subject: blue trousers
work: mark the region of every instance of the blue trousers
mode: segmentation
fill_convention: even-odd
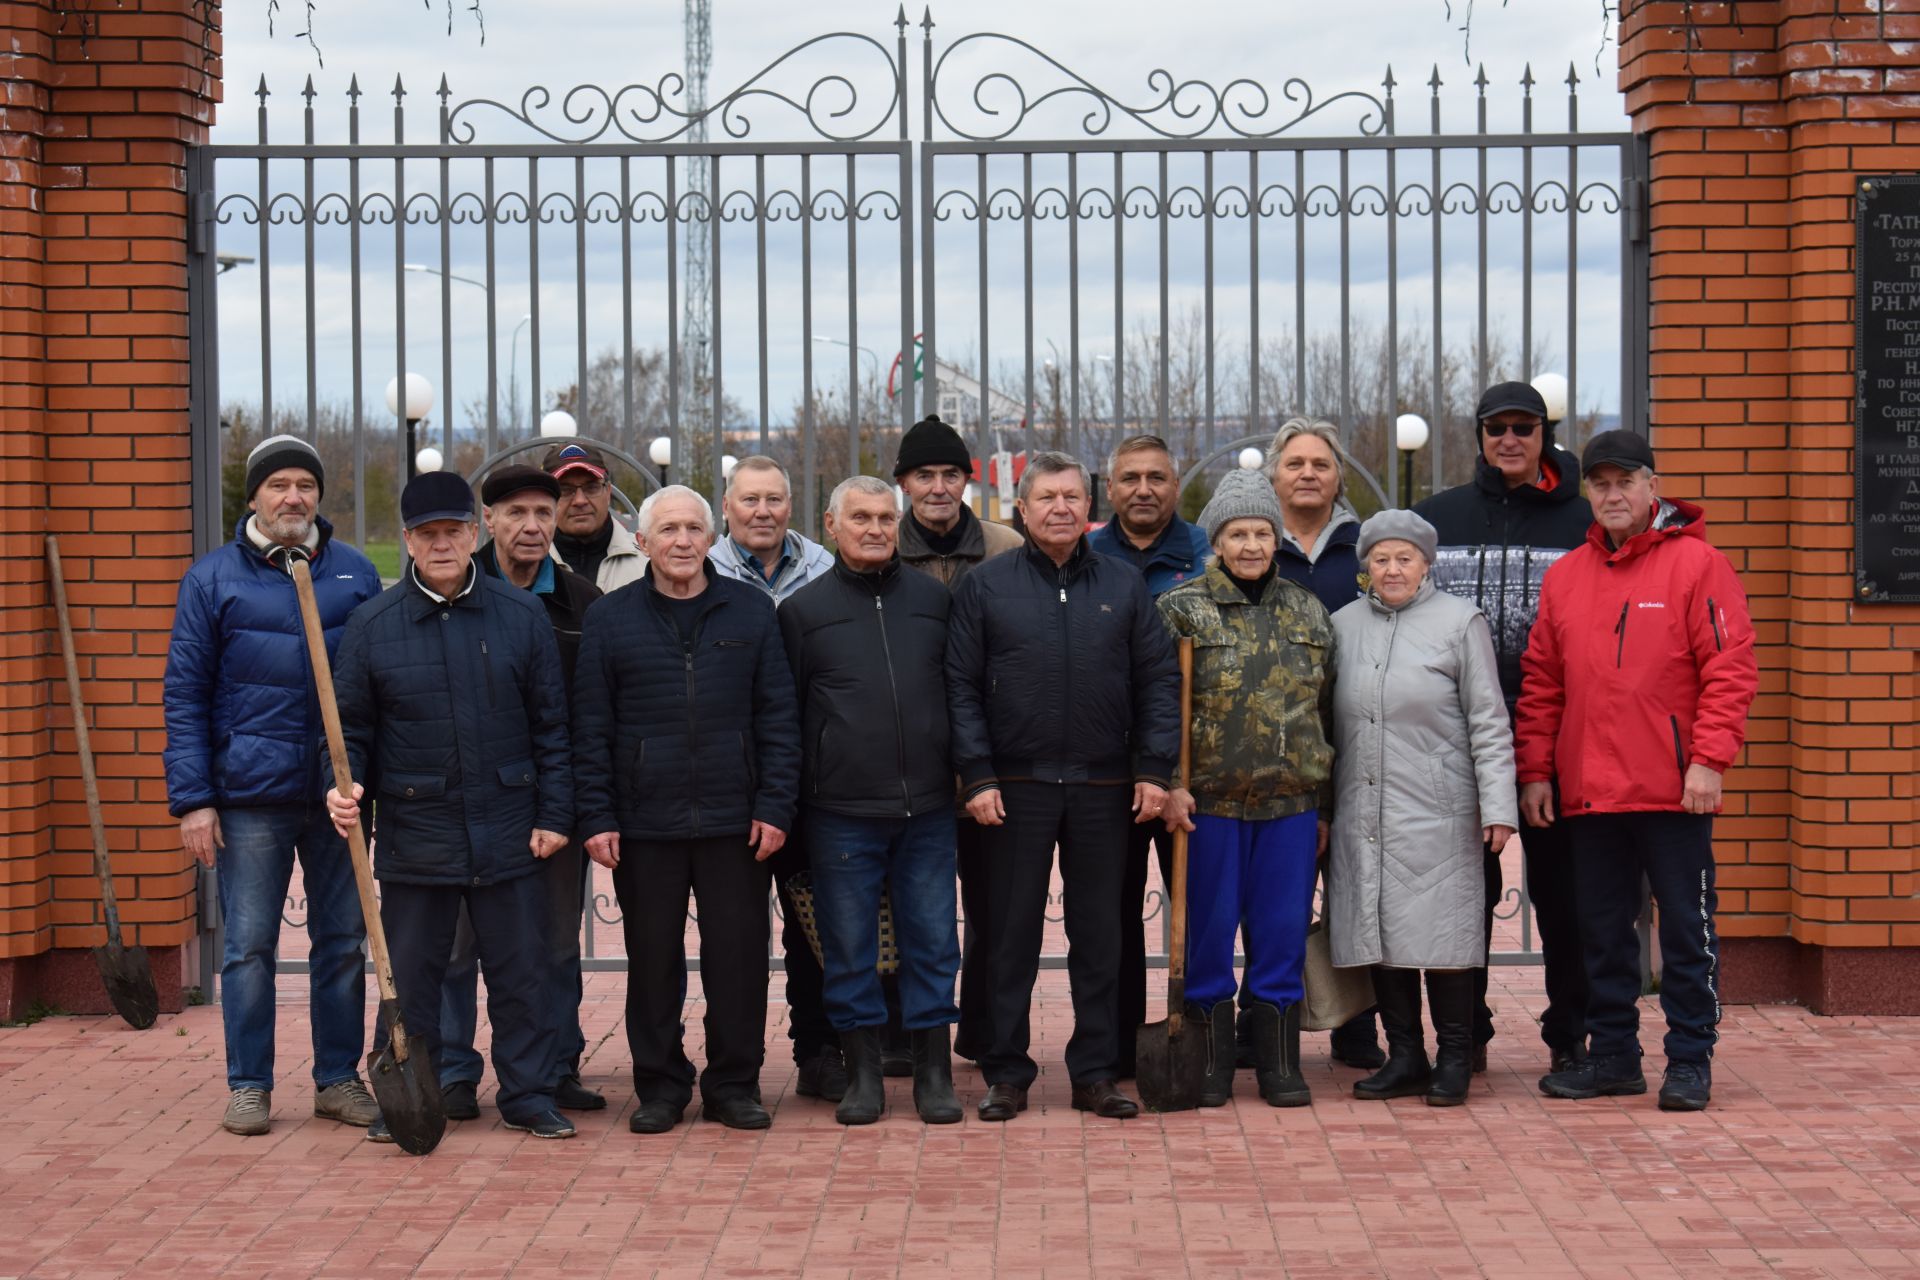
[[[1189,842],[1188,875],[1187,999],[1205,1009],[1234,997],[1237,989],[1233,966],[1236,936],[1246,922],[1245,997],[1284,1008],[1303,999],[1302,973],[1316,871],[1317,812],[1310,811],[1284,818],[1252,821],[1197,815]]]
[[[295,856],[301,863],[310,943],[309,976],[314,1082],[321,1089],[357,1075],[365,1029],[364,923],[345,841],[332,828],[323,806],[291,805],[223,809],[219,814],[224,845],[217,853],[217,889],[222,921],[221,998],[230,1088],[272,1089],[274,1081],[275,1022],[275,958]]]
[[[824,963],[824,1004],[835,1031],[882,1027],[888,1022],[888,1007],[878,971],[878,908],[883,887],[889,891],[900,961],[899,998],[903,1026],[910,1031],[948,1025],[959,1019],[953,991],[960,958],[956,927],[956,825],[952,807],[945,806],[910,818],[858,818],[809,808],[806,821]]]

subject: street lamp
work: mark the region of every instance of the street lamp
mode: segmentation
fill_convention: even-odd
[[[721,458],[722,481],[729,480],[737,466],[738,460],[736,456],[728,454]]]
[[[572,415],[561,409],[556,408],[544,415],[540,422],[539,433],[544,438],[569,438],[577,436],[578,432],[577,422]]]
[[[1241,450],[1236,458],[1239,468],[1252,471],[1259,469],[1264,459],[1264,455],[1260,449],[1250,446]]]
[[[434,404],[434,389],[426,378],[418,373],[409,372],[406,377],[404,410],[402,405],[400,380],[397,375],[387,384],[385,397],[389,412],[405,419],[408,468],[407,480],[411,480],[417,474],[416,443],[416,425],[429,414]]]
[[[663,488],[667,485],[670,464],[672,456],[673,442],[671,437],[664,435],[654,438],[650,443],[648,453],[649,459],[660,469],[660,483]]]
[[[1398,415],[1395,424],[1396,444],[1401,453],[1402,463],[1401,489],[1403,506],[1410,508],[1413,504],[1414,472],[1413,462],[1415,453],[1427,444],[1430,434],[1429,425],[1422,416],[1411,413]]]
[[[1568,381],[1562,374],[1549,372],[1537,375],[1532,381],[1532,386],[1541,396],[1546,406],[1546,426],[1550,431],[1566,418],[1568,407]]]
[[[426,446],[419,449],[414,456],[416,473],[436,472],[442,469],[444,461],[441,451],[431,446]]]
[[[873,362],[873,377],[878,381],[878,367],[879,363],[877,354],[868,348],[839,339],[820,335],[815,335],[812,340],[816,343],[824,343],[837,345],[861,352],[870,358]]]

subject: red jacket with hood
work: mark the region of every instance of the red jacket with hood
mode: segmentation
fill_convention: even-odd
[[[1559,560],[1544,577],[1537,617],[1523,659],[1523,685],[1516,712],[1517,773],[1521,783],[1559,779],[1562,814],[1682,811],[1683,775],[1694,761],[1724,773],[1742,746],[1747,713],[1758,686],[1753,630],[1745,596],[1732,566],[1706,539],[1704,513],[1697,505],[1660,501],[1652,526],[1614,550],[1598,522],[1590,527],[1586,543]]]

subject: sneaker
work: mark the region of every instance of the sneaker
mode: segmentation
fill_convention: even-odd
[[[1665,1111],[1698,1111],[1706,1109],[1710,1101],[1711,1085],[1710,1064],[1705,1062],[1671,1061],[1667,1067],[1662,1087],[1658,1096],[1658,1108]]]
[[[441,1093],[443,1114],[450,1120],[473,1120],[479,1118],[480,1111],[477,1099],[477,1086],[471,1081],[453,1081],[442,1084]]]
[[[243,1087],[232,1090],[229,1104],[222,1121],[222,1127],[231,1133],[242,1136],[266,1135],[270,1127],[270,1091],[257,1088]]]
[[[1636,1055],[1592,1056],[1568,1070],[1549,1074],[1539,1081],[1540,1092],[1551,1097],[1580,1100],[1603,1096],[1639,1095],[1646,1093],[1646,1083],[1637,1054]]]
[[[392,1144],[396,1142],[383,1116],[370,1123],[366,1133],[366,1140],[378,1144]]]
[[[532,1116],[519,1119],[503,1118],[505,1128],[529,1133],[538,1138],[547,1139],[571,1139],[577,1134],[574,1125],[556,1110],[547,1110]]]
[[[313,1111],[316,1117],[330,1119],[357,1127],[365,1127],[372,1124],[380,1115],[378,1106],[363,1082],[356,1076],[335,1083],[317,1091],[314,1098]]]

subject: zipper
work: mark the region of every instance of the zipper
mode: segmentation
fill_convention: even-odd
[[[913,817],[910,792],[907,779],[907,769],[904,742],[904,727],[900,711],[900,702],[884,616],[884,607],[881,595],[875,594],[876,619],[879,629],[892,698],[901,788],[906,817]]]
[[[490,709],[497,709],[497,702],[494,679],[489,656],[487,641],[483,636],[479,643],[488,694],[488,704]]]
[[[1063,694],[1061,705],[1067,709],[1067,714],[1060,716],[1061,726],[1060,750],[1055,762],[1062,774],[1056,780],[1064,785],[1064,766],[1068,756],[1072,701],[1072,676],[1070,616],[1067,612],[1068,599],[1065,583],[1066,571],[1064,565],[1057,570],[1058,600],[1060,606],[1062,686]]]
[[[1687,765],[1682,744],[1681,735],[1676,715],[1670,715],[1669,719],[1672,732],[1676,762],[1684,781]]]
[[[700,819],[696,741],[694,654],[694,640],[683,638],[688,732],[688,742],[687,753],[689,762],[691,807],[694,837],[698,838],[700,834]]]
[[[1620,668],[1623,664],[1625,627],[1628,615],[1628,611],[1631,601],[1623,601],[1615,629],[1617,637],[1616,658],[1616,669]]]
[[[1724,651],[1723,638],[1719,621],[1719,614],[1716,603],[1713,597],[1709,597],[1707,601],[1710,623],[1714,636],[1717,650]]]

